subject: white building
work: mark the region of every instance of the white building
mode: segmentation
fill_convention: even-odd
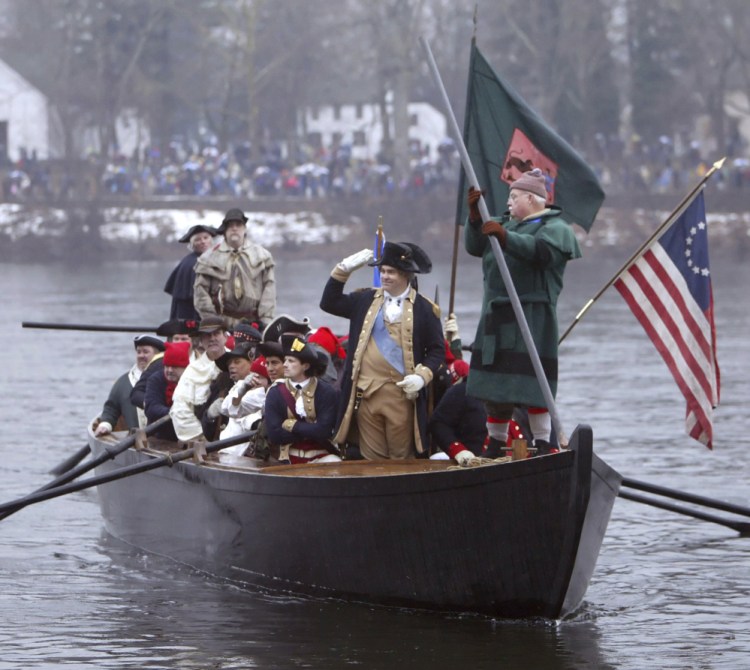
[[[39,160],[62,158],[64,151],[64,142],[61,122],[55,108],[44,94],[17,71],[0,59],[0,160],[6,157],[13,162],[19,161],[24,151],[28,157],[35,153]],[[134,110],[126,109],[121,112],[116,121],[116,129],[119,153],[129,156],[136,150],[142,151],[150,142],[150,134],[148,126],[143,119],[137,116]],[[95,128],[79,126],[72,130],[75,152],[80,156],[102,151]]]
[[[314,147],[323,146],[327,148],[343,144],[351,146],[353,158],[361,160],[375,160],[382,147],[383,133],[383,125],[380,106],[372,104],[348,104],[336,106],[325,106],[307,109],[301,127],[301,134],[306,135],[307,143]],[[408,103],[407,108],[410,120],[409,131],[409,139],[413,147],[421,151],[426,151],[431,161],[438,158],[438,145],[446,138],[447,126],[445,116],[428,103]],[[391,137],[393,137],[392,116],[392,108],[389,103],[389,113],[391,120]]]
[[[38,159],[56,158],[62,156],[63,142],[59,122],[45,95],[5,62],[0,59],[0,159],[7,157],[12,161],[17,161],[24,150],[29,157],[35,152]]]

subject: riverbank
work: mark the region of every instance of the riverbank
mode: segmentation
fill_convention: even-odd
[[[248,231],[252,239],[278,255],[291,257],[312,255],[323,260],[333,260],[372,243],[378,220],[382,216],[386,238],[414,241],[424,246],[435,259],[449,259],[453,248],[455,197],[446,196],[380,199],[306,200],[282,199],[231,203],[224,201],[161,200],[144,203],[109,202],[95,206],[91,203],[67,203],[65,207],[39,204],[0,203],[0,262],[89,261],[99,259],[130,260],[176,259],[185,254],[185,246],[176,242],[187,229],[199,223],[218,226],[226,209],[239,204],[249,216]],[[638,247],[669,214],[671,208],[677,204],[670,195],[643,199],[613,198],[606,201],[589,235],[576,226],[576,233],[584,251],[620,258]],[[728,210],[720,192],[707,195],[709,237],[712,256],[740,260],[750,257],[750,214],[735,202],[736,211]],[[725,208],[719,211],[717,201]]]

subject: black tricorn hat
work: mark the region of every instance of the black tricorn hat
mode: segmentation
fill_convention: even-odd
[[[309,363],[311,367],[311,372],[315,375],[321,374],[326,368],[327,362],[324,358],[312,344],[306,342],[303,335],[296,333],[283,333],[281,336],[281,344],[284,355],[297,358],[304,363]]]
[[[209,233],[212,237],[218,235],[219,231],[213,227],[207,225],[199,224],[191,227],[178,241],[181,243],[188,243],[193,235],[202,232]]]
[[[159,325],[156,331],[156,334],[162,337],[168,337],[179,334],[195,334],[200,323],[198,321],[178,318],[174,318]]]
[[[217,231],[218,234],[222,234],[225,232],[228,223],[234,221],[240,222],[246,224],[249,218],[238,208],[233,208],[227,211],[221,224]]]
[[[303,335],[307,334],[311,329],[309,325],[310,321],[308,317],[304,317],[300,320],[295,319],[287,315],[280,315],[272,320],[264,329],[262,339],[264,342],[271,341],[279,341],[282,334],[290,332],[299,333]]]
[[[404,272],[423,274],[429,273],[432,268],[432,263],[426,253],[418,245],[406,242],[400,243],[390,242],[386,241],[383,247],[383,251],[381,257],[375,261],[371,261],[368,265],[374,267],[379,267],[382,265],[393,267]]]

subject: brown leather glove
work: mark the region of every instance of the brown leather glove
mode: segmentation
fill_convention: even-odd
[[[478,204],[480,197],[486,192],[483,190],[479,190],[471,186],[468,191],[467,201],[469,208],[469,218],[470,222],[475,223],[481,222],[482,219]]]
[[[505,247],[507,236],[507,232],[503,225],[499,222],[490,220],[486,222],[482,225],[481,232],[486,235],[491,236],[495,236],[498,240],[501,247]]]

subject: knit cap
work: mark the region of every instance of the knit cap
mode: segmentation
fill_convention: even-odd
[[[189,365],[189,360],[190,342],[165,342],[165,351],[163,359],[163,365],[171,367],[179,367],[184,368]]]
[[[546,199],[548,195],[546,188],[546,180],[542,172],[539,168],[533,168],[531,171],[525,172],[517,179],[511,183],[510,188],[511,190],[515,189],[529,192]]]

